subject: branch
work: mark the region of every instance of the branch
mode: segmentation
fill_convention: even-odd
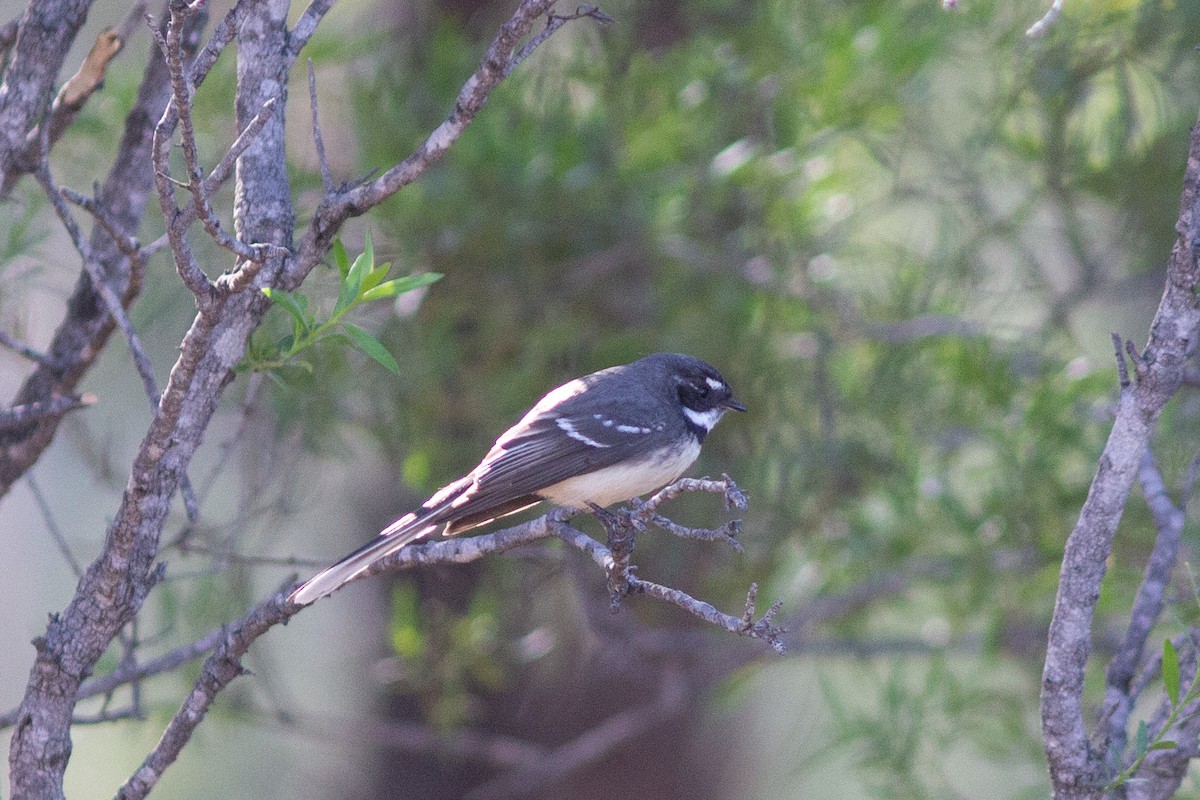
[[[93,229],[88,245],[108,283],[127,307],[139,293],[141,285],[141,265],[127,257],[120,242],[130,240],[140,225],[151,184],[146,164],[150,153],[150,133],[169,96],[168,77],[162,59],[152,52],[135,103],[126,118],[124,132],[114,163],[95,199],[110,224],[121,233],[114,238],[107,229]],[[103,350],[115,325],[88,272],[83,270],[68,304],[67,312],[54,335],[47,352],[16,394],[15,403],[22,404],[75,394],[77,385]],[[54,438],[60,418],[49,417],[26,429],[0,433],[0,496],[4,495],[37,459]],[[197,29],[189,33],[190,46],[195,47],[201,19],[194,20]]]
[[[1091,749],[1084,719],[1082,696],[1095,606],[1115,533],[1142,457],[1163,407],[1181,385],[1200,323],[1200,311],[1195,300],[1195,290],[1200,281],[1200,266],[1195,259],[1200,251],[1200,124],[1193,128],[1177,230],[1178,236],[1168,264],[1166,287],[1150,329],[1150,342],[1134,363],[1139,381],[1121,388],[1114,423],[1077,523],[1067,541],[1045,659],[1041,705],[1043,738],[1056,799],[1092,798],[1107,779],[1106,755]]]
[[[1185,518],[1184,512],[1171,501],[1150,448],[1144,451],[1139,467],[1138,478],[1158,531],[1154,547],[1146,565],[1143,580],[1134,600],[1124,640],[1110,662],[1106,672],[1106,693],[1097,746],[1098,753],[1110,754],[1109,769],[1117,773],[1123,768],[1118,761],[1127,744],[1126,734],[1129,715],[1137,696],[1130,689],[1137,667],[1143,656],[1147,639],[1161,612],[1180,544]]]
[[[1038,38],[1044,34],[1056,21],[1060,15],[1064,4],[1064,0],[1052,0],[1051,5],[1043,16],[1026,30],[1025,35],[1029,38]]]
[[[66,0],[62,2],[47,0],[31,0],[19,24],[15,41],[4,72],[4,80],[0,88],[0,198],[6,197],[19,175],[36,168],[38,159],[27,158],[27,144],[38,123],[46,118],[56,78],[91,5],[90,0]]]
[[[42,420],[48,417],[60,417],[68,412],[94,404],[97,400],[94,395],[85,394],[80,396],[55,397],[45,401],[37,401],[27,404],[15,405],[0,411],[0,430],[8,430],[26,427],[32,422]]]
[[[49,365],[52,363],[50,358],[46,355],[38,351],[26,343],[20,341],[11,335],[3,331],[0,331],[0,346],[10,350],[33,362],[44,365]]]
[[[1126,800],[1166,800],[1175,797],[1193,759],[1198,757],[1197,744],[1200,739],[1200,700],[1195,700],[1179,715],[1169,735],[1176,747],[1150,751],[1131,780],[1124,787]],[[1197,645],[1194,631],[1174,638],[1179,658],[1180,684],[1184,692],[1197,678]],[[1157,734],[1168,721],[1171,711],[1169,699],[1164,696],[1147,725],[1151,735]],[[1161,656],[1158,665],[1161,670]]]
[[[528,35],[537,19],[549,13],[555,0],[522,0],[521,4],[493,41],[478,68],[462,87],[450,114],[413,153],[374,180],[349,190],[327,194],[318,208],[301,248],[305,253],[325,253],[334,235],[346,219],[365,213],[417,178],[449,149],[484,106],[492,92],[510,72],[555,30],[568,18],[550,17],[548,24],[553,30],[535,36],[524,49],[517,53],[518,44]],[[598,10],[578,16],[603,17]],[[305,270],[313,267],[304,261]],[[281,288],[293,288],[290,284]]]
[[[668,668],[658,673],[658,690],[650,702],[614,714],[574,739],[548,751],[537,760],[517,766],[478,786],[464,796],[469,800],[489,800],[493,798],[532,796],[540,788],[557,782],[589,765],[594,764],[657,727],[669,723],[686,709],[688,691],[684,677],[678,668]]]
[[[120,788],[116,796],[118,800],[138,800],[147,796],[157,783],[167,767],[174,762],[220,692],[237,677],[245,673],[240,661],[254,641],[273,626],[287,621],[300,608],[287,602],[287,593],[295,584],[290,578],[274,595],[261,603],[240,620],[223,631],[220,643],[204,663],[200,675],[180,709],[172,718],[158,743],[139,768]]]

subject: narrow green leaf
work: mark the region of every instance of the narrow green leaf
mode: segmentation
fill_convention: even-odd
[[[1139,724],[1136,735],[1135,745],[1136,753],[1142,754],[1148,751],[1148,729],[1147,724],[1144,720],[1139,722]]]
[[[335,265],[343,278],[348,274],[350,266],[348,255],[343,244],[340,239],[335,239],[332,246],[331,251],[334,259]]]
[[[1161,740],[1151,745],[1149,749],[1152,750],[1164,750],[1175,749],[1177,746],[1177,742],[1170,740]]]
[[[364,293],[377,286],[391,269],[391,262],[387,262],[377,266],[370,270],[364,277],[360,289],[360,293]]]
[[[1165,690],[1170,700],[1172,707],[1178,706],[1180,695],[1180,675],[1177,651],[1170,639],[1165,639],[1163,643],[1162,665],[1161,669]]]
[[[338,298],[332,316],[335,318],[340,316],[353,307],[360,294],[363,279],[373,266],[365,251],[355,259],[341,285]]]
[[[357,347],[371,358],[394,374],[399,375],[399,365],[387,349],[372,335],[363,329],[345,322],[344,327],[354,340]]]
[[[363,293],[362,300],[366,302],[394,297],[424,286],[429,285],[441,279],[444,275],[437,273],[422,273],[417,275],[402,277],[387,281]]]
[[[273,303],[281,307],[291,315],[295,322],[294,328],[298,328],[297,333],[306,330],[310,327],[310,321],[308,315],[308,302],[306,297],[302,295],[296,295],[280,290],[275,290],[268,287],[261,290]]]

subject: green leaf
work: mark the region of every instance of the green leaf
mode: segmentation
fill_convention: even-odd
[[[394,374],[399,375],[399,365],[387,349],[372,335],[363,329],[345,322],[344,327],[354,340],[356,346],[371,358]]]
[[[331,251],[334,259],[335,265],[343,278],[347,276],[350,266],[350,262],[344,246],[340,239],[335,239],[332,246]]]
[[[1165,639],[1163,643],[1162,665],[1161,669],[1165,690],[1173,707],[1179,705],[1180,691],[1180,676],[1177,652],[1170,639]]]
[[[298,334],[309,329],[311,324],[308,314],[308,304],[307,297],[300,295],[294,295],[287,292],[266,287],[261,290],[272,302],[286,310],[293,318],[297,326],[296,333],[298,339]]]
[[[1139,724],[1136,735],[1135,745],[1136,753],[1142,754],[1148,751],[1148,729],[1147,724],[1144,720],[1139,722]]]
[[[377,286],[391,269],[391,262],[387,262],[377,266],[369,271],[364,277],[359,291],[364,294],[371,289]]]
[[[1152,750],[1164,750],[1175,749],[1177,746],[1177,742],[1170,740],[1160,740],[1151,745],[1149,749]]]
[[[387,281],[363,293],[361,299],[365,302],[394,297],[424,286],[429,285],[441,279],[443,275],[439,273],[423,273],[416,275],[403,277]]]
[[[372,267],[374,264],[375,258],[374,260],[373,242],[370,233],[366,232],[364,239],[364,251],[361,257],[365,258],[365,262],[368,267]]]

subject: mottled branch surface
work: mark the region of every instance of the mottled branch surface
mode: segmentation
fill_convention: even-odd
[[[1193,352],[1200,316],[1195,293],[1200,275],[1200,124],[1193,129],[1184,182],[1180,214],[1176,227],[1178,236],[1168,263],[1166,287],[1151,327],[1148,345],[1140,354],[1134,352],[1132,381],[1123,375],[1113,426],[1078,520],[1066,543],[1045,659],[1041,703],[1043,738],[1056,799],[1096,798],[1109,778],[1106,756],[1091,745],[1084,717],[1083,698],[1084,677],[1091,646],[1091,625],[1113,539],[1141,461],[1162,410],[1184,380],[1187,360]],[[1124,356],[1118,347],[1117,355],[1124,371]]]

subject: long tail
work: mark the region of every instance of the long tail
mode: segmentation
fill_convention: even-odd
[[[381,535],[336,563],[322,571],[297,588],[289,597],[290,602],[302,605],[307,605],[333,592],[367,569],[372,563],[397,551],[413,541],[422,538],[437,529],[437,524],[418,527],[401,533],[386,536]]]
[[[374,539],[316,575],[297,588],[288,598],[292,603],[307,605],[333,592],[367,569],[372,563],[397,551],[412,542],[428,535],[437,529],[443,520],[440,515],[454,498],[461,494],[471,483],[468,476],[445,487],[424,503],[421,508],[398,519],[385,529]]]

